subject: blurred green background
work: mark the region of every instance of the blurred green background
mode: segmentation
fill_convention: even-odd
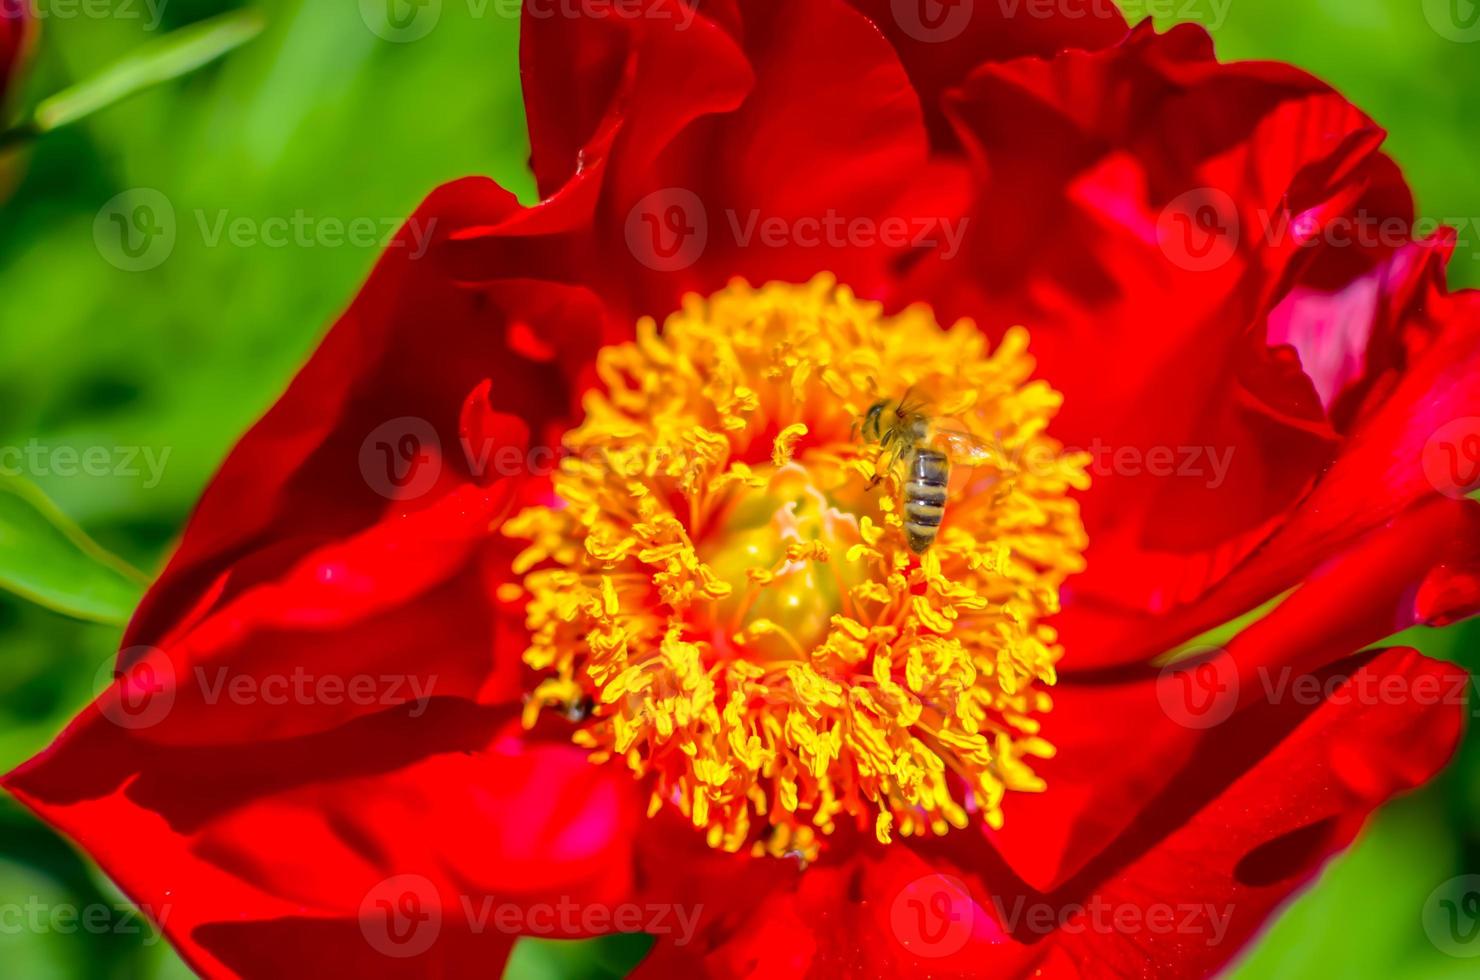
[[[226,59],[47,137],[33,149],[0,218],[0,447],[107,447],[108,463],[98,475],[29,474],[68,517],[139,569],[157,569],[206,481],[238,434],[267,407],[365,276],[379,249],[370,243],[209,243],[218,222],[302,218],[319,228],[364,218],[388,230],[439,182],[473,173],[490,174],[528,200],[532,191],[516,67],[517,25],[506,4],[445,2],[436,29],[408,44],[378,36],[353,0],[264,0],[265,33]],[[1198,21],[1213,30],[1223,57],[1290,60],[1331,81],[1391,130],[1390,152],[1405,166],[1424,215],[1462,223],[1454,282],[1480,285],[1480,199],[1475,94],[1480,88],[1480,25],[1466,31],[1472,0],[1124,0],[1129,14]],[[1480,869],[1480,739],[1474,737],[1442,780],[1389,808],[1234,970],[1237,976],[1471,977],[1478,962],[1444,955],[1425,935],[1422,909],[1442,881]],[[0,592],[0,771],[38,751],[93,694],[95,677],[117,648],[118,626],[85,624]],[[213,0],[107,0],[92,17],[76,4],[40,1],[50,11],[21,104],[71,85],[163,33],[238,6]],[[0,921],[0,973],[9,978],[188,976],[164,944],[147,936],[7,928]],[[122,899],[74,850],[0,798],[0,906],[114,904]],[[160,192],[178,215],[176,240],[167,258],[122,256],[95,240],[94,223],[118,193],[141,187]],[[541,945],[522,947],[511,974],[612,976],[623,951]],[[1464,627],[1410,638],[1431,654],[1461,659],[1474,671],[1477,629]],[[0,158],[0,188],[17,175],[13,163]]]

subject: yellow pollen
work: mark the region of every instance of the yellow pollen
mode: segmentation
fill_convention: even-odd
[[[978,821],[1000,827],[1005,792],[1043,789],[1028,760],[1054,752],[1038,732],[1061,651],[1048,625],[1065,578],[1081,569],[1086,539],[1071,490],[1087,487],[1086,455],[1067,453],[1045,433],[1062,397],[1032,374],[1026,330],[1011,328],[994,350],[967,320],[943,330],[923,306],[890,317],[824,275],[805,285],[734,283],[708,299],[691,295],[660,329],[648,318],[637,324],[637,341],[601,350],[596,366],[602,387],[586,396],[584,423],[568,434],[553,488],[562,505],[527,509],[506,525],[506,534],[531,542],[514,563],[527,595],[528,665],[546,675],[527,703],[526,725],[551,705],[565,710],[579,726],[573,738],[599,762],[619,759],[651,790],[650,811],[676,806],[719,849],[812,859],[840,824],[873,833],[879,841],[946,832]],[[901,505],[903,474],[891,451],[857,434],[870,405],[907,398],[991,451],[990,462],[953,467],[940,535],[922,556],[908,548]]]

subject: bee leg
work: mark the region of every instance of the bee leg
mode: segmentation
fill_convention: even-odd
[[[867,490],[872,491],[884,480],[883,473],[888,471],[894,464],[893,460],[897,458],[897,451],[890,454],[892,458],[886,466],[881,459],[874,475],[869,482],[867,486]]]
[[[875,474],[869,483],[867,489],[872,491],[883,479],[883,473],[887,472],[896,467],[907,444],[902,439],[897,441],[888,454],[887,464],[881,460]],[[894,439],[895,434],[894,430],[890,430],[881,445],[888,446]]]

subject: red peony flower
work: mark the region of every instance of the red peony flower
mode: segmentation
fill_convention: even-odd
[[[1045,16],[1041,5],[730,1],[696,10],[664,1],[601,17],[525,14],[523,63],[534,166],[544,201],[529,209],[481,178],[437,189],[390,248],[361,294],[275,408],[233,450],[126,634],[115,680],[50,749],[4,780],[15,796],[85,846],[205,976],[495,976],[515,936],[653,932],[647,974],[1203,975],[1221,965],[1386,800],[1441,768],[1461,731],[1463,672],[1403,649],[1366,649],[1404,626],[1465,616],[1476,607],[1474,486],[1480,393],[1480,299],[1443,288],[1452,234],[1419,235],[1409,194],[1375,124],[1322,83],[1282,64],[1218,64],[1201,29],[1128,30],[1117,14]],[[942,521],[933,489],[898,438],[955,452]],[[1215,652],[1167,659],[1209,630],[1257,609],[1264,612]]]

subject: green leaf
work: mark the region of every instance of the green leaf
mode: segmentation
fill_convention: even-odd
[[[504,980],[616,980],[627,975],[642,959],[652,947],[653,937],[639,933],[627,934],[614,934],[586,940],[558,940],[523,937],[517,941],[505,969]]]
[[[65,516],[33,483],[19,476],[0,474],[0,587],[56,612],[81,620],[110,624],[125,623],[141,596],[147,578],[101,547]]]
[[[190,73],[250,41],[262,31],[264,23],[260,14],[252,9],[223,15],[183,28],[142,46],[96,76],[44,99],[27,120],[0,134],[0,148],[42,135],[80,120],[144,90]]]

